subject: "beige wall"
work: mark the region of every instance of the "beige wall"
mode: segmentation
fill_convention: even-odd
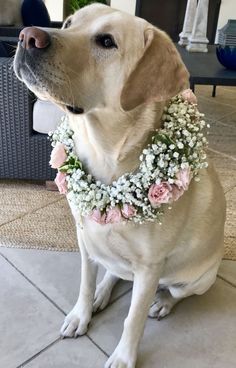
[[[54,21],[59,21],[63,20],[63,0],[45,0],[45,3],[49,12],[51,20]]]
[[[221,2],[221,6],[218,23],[218,29],[221,28],[227,23],[228,19],[236,19],[236,0],[222,0]]]
[[[236,0],[221,0],[221,6],[218,24],[218,28],[222,27],[226,23],[228,19],[236,19]],[[125,11],[129,12],[127,13],[135,14],[136,0],[111,0],[111,6],[118,9]]]
[[[135,14],[136,2],[136,0],[111,0],[111,7],[124,11],[125,11],[131,14]]]
[[[236,0],[222,0],[221,5],[218,24],[218,29],[222,27],[222,26],[226,24],[228,19],[236,19]],[[45,0],[45,3],[49,11],[52,20],[63,20],[63,0]],[[111,0],[111,7],[119,9],[125,11],[132,14],[135,14],[136,0]]]
[[[236,19],[236,0],[222,0],[221,3],[221,7],[219,16],[218,27],[216,28],[221,28],[222,26],[226,24],[228,19]],[[135,14],[136,0],[111,0],[111,6],[118,9],[125,11],[129,12],[127,13]]]

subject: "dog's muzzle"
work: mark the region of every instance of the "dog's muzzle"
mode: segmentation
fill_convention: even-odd
[[[14,68],[15,72],[19,79],[24,79],[31,84],[34,84],[35,74],[34,72],[37,68],[40,62],[41,57],[45,54],[45,52],[51,44],[51,38],[48,32],[42,29],[34,27],[28,27],[23,29],[20,33],[18,46],[14,61]]]
[[[17,51],[14,60],[14,69],[16,74],[19,79],[26,83],[28,87],[40,92],[47,87],[47,91],[51,91],[50,90],[49,84],[47,76],[47,62],[50,55],[50,46],[52,46],[52,42],[50,34],[45,30],[40,28],[34,27],[28,27],[23,29],[20,33],[19,37],[19,41]],[[66,107],[67,111],[73,114],[83,114],[85,109],[70,104],[66,101],[61,101],[61,98],[57,98],[57,102],[59,102]]]

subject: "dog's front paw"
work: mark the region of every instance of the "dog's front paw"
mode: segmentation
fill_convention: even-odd
[[[124,350],[122,354],[122,349],[116,348],[116,349],[105,364],[105,368],[135,368],[136,359],[136,355],[132,359],[132,355],[130,354],[125,353],[125,351]]]
[[[103,285],[101,284],[99,284],[96,289],[94,301],[93,307],[93,311],[94,313],[102,310],[108,305],[111,295],[111,293],[112,289],[108,287],[103,287]]]
[[[148,316],[152,318],[157,318],[158,321],[169,314],[173,307],[179,300],[172,297],[172,296],[168,290],[158,290],[154,301],[152,305],[149,310]]]
[[[74,309],[66,316],[63,325],[60,331],[60,333],[62,337],[77,337],[86,333],[88,329],[88,325],[90,321],[91,317],[81,313],[78,310]]]

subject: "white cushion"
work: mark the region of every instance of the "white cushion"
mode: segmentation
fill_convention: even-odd
[[[38,132],[47,134],[51,131],[54,131],[57,127],[57,126],[61,121],[62,116],[66,115],[65,114],[61,109],[52,103],[48,101],[38,100],[35,103],[33,109],[33,129]]]

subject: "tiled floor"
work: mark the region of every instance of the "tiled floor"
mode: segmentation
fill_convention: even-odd
[[[59,338],[59,330],[65,315],[72,307],[77,297],[80,278],[80,258],[78,253],[41,251],[17,249],[0,247],[0,275],[1,279],[0,296],[0,325],[1,329],[0,350],[0,368],[103,368],[105,362],[115,347],[121,334],[124,319],[128,311],[131,294],[131,283],[120,282],[115,289],[110,306],[103,312],[94,316],[87,335],[76,340]],[[159,322],[148,319],[140,346],[137,368],[234,368],[236,364],[236,262],[224,260],[221,265],[216,283],[204,296],[193,296],[179,303],[168,317]],[[230,211],[235,212],[236,190],[236,88],[218,88],[216,99],[210,98],[211,88],[198,87],[196,92],[199,98],[201,108],[211,122],[212,128],[209,138],[211,145],[210,153],[219,171],[230,206]],[[235,224],[229,224],[233,242],[236,238]],[[101,270],[99,277],[103,276]]]
[[[87,336],[74,340],[70,339],[60,340],[59,335],[59,330],[65,314],[72,308],[77,296],[80,277],[80,258],[78,253],[69,253],[0,248],[0,270],[1,278],[0,301],[0,316],[2,336],[0,343],[0,367],[9,368],[23,367],[36,368],[102,368],[108,356],[113,350],[117,344],[122,331],[123,322],[129,307],[131,292],[129,283],[121,282],[114,291],[111,304],[105,311],[94,316]],[[205,295],[188,298],[175,307],[170,316],[159,322],[148,318],[140,348],[137,368],[187,368],[191,367],[202,368],[234,368],[236,360],[236,273],[235,261],[223,261],[216,284]]]

